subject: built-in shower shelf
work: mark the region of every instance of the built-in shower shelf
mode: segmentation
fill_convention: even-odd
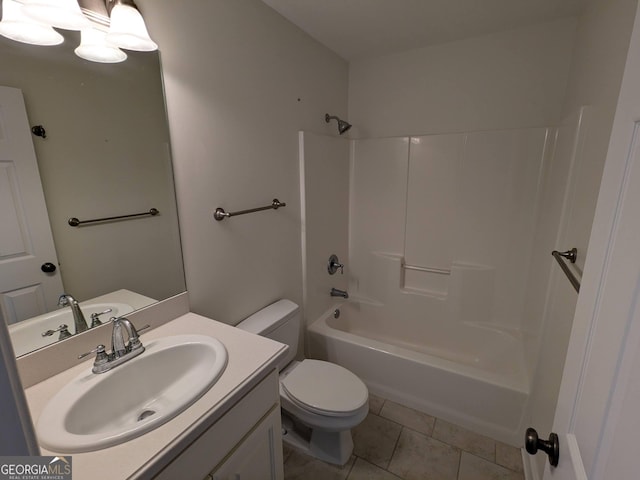
[[[401,289],[403,293],[424,296],[443,300],[446,299],[449,289],[451,270],[446,268],[421,266],[404,263],[404,258],[400,265],[401,267]]]
[[[448,292],[444,292],[440,291],[423,289],[408,287],[401,287],[401,293],[411,295],[416,295],[426,297],[435,298],[439,300],[446,300]]]

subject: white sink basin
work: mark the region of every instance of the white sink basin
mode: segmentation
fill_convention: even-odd
[[[48,330],[56,330],[61,324],[66,324],[70,333],[75,333],[74,321],[71,309],[67,307],[50,312],[9,326],[9,330],[15,355],[18,356],[57,342],[60,334],[57,332],[50,336],[43,337],[42,333]],[[111,308],[113,312],[100,316],[101,322],[106,323],[112,317],[123,316],[135,310],[132,306],[124,303],[114,302],[100,303],[81,304],[81,309],[88,324],[91,324],[91,314],[102,312]]]
[[[49,401],[37,422],[36,429],[41,446],[51,451],[63,453],[76,453],[97,450],[122,443],[157,428],[186,409],[208,390],[221,375],[227,365],[227,353],[223,344],[214,338],[202,335],[177,335],[148,342],[144,353],[103,374],[93,374],[89,365],[87,371],[70,382]]]

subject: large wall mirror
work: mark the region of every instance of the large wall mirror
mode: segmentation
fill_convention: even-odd
[[[64,338],[58,326],[67,323],[69,334],[75,334],[70,307],[57,307],[58,296],[65,292],[77,300],[89,326],[91,314],[112,309],[97,320],[103,322],[115,314],[123,314],[185,291],[185,285],[162,79],[158,53],[128,52],[128,60],[118,64],[97,64],[78,58],[72,50],[79,44],[79,32],[65,32],[66,41],[62,45],[47,47],[25,45],[0,37],[0,85],[22,90],[29,126],[42,125],[47,138],[30,133],[33,144],[55,249],[55,272],[38,272],[46,279],[60,281],[54,300],[48,299],[33,285],[6,286],[8,277],[15,274],[1,268],[19,257],[15,252],[3,252],[0,245],[0,315],[9,325],[15,352],[19,356]],[[67,223],[70,217],[86,220],[145,212],[156,208],[160,214],[71,226]],[[9,166],[0,177],[0,197],[11,199],[12,192],[11,159],[0,158],[0,165]],[[31,195],[23,190],[23,200],[14,200],[19,203]],[[2,122],[12,121],[5,113]],[[43,337],[51,329],[54,333]]]

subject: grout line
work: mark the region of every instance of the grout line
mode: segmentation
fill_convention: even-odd
[[[388,469],[395,454],[397,450],[400,438],[402,435],[403,431],[405,427],[403,425],[402,427],[394,445],[394,446],[393,450],[386,467],[384,470],[389,471]]]
[[[354,460],[349,471],[345,477],[345,480],[348,480],[354,468],[356,462],[359,457],[355,455],[352,454],[354,458]]]

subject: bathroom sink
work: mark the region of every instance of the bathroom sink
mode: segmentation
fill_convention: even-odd
[[[59,337],[57,333],[43,338],[42,333],[48,330],[54,330],[63,324],[68,325],[70,333],[75,333],[73,314],[70,308],[62,308],[9,326],[9,330],[15,355],[18,356],[57,342]],[[81,304],[81,309],[89,326],[91,322],[90,316],[94,313],[99,313],[109,309],[113,310],[99,319],[105,324],[110,317],[126,315],[135,309],[130,305],[118,302],[102,302],[98,303]]]
[[[116,445],[132,439],[158,427],[186,409],[206,392],[222,374],[227,364],[227,353],[223,344],[214,338],[202,335],[176,335],[145,343],[146,352],[103,374],[93,374],[90,367],[60,390],[46,405],[37,422],[36,429],[40,445],[49,450],[62,453],[76,453],[96,450]]]

